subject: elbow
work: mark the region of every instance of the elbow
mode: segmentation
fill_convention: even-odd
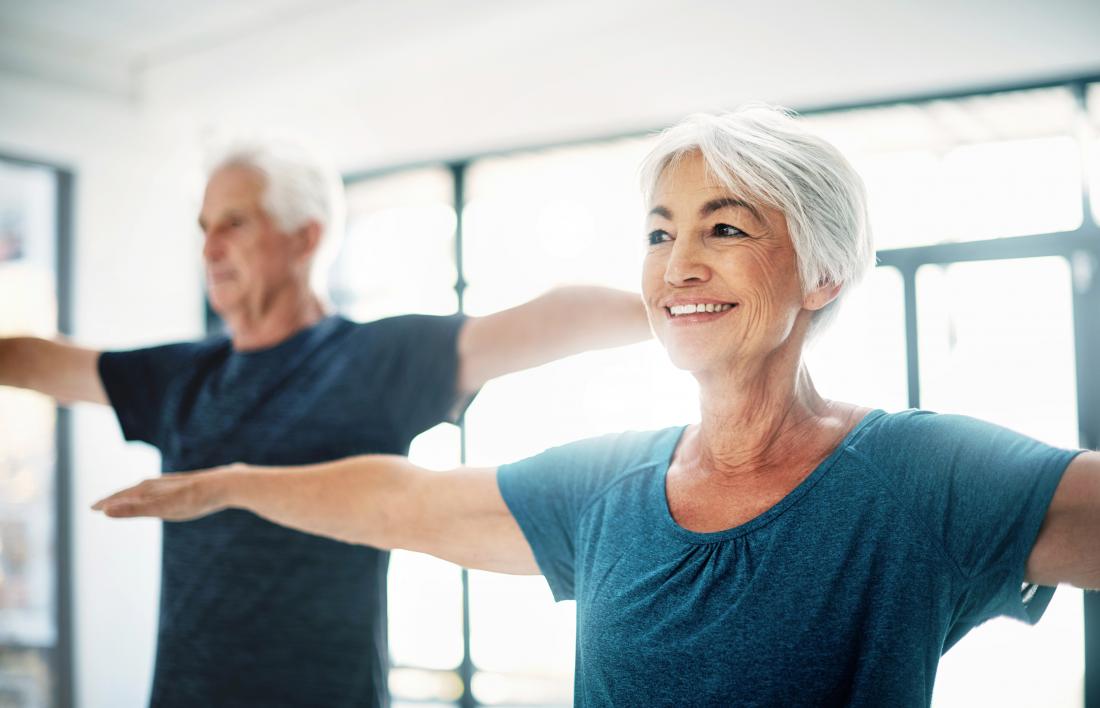
[[[402,459],[398,458],[397,464],[389,468],[360,470],[360,478],[369,483],[367,488],[352,511],[351,517],[359,520],[348,541],[388,551],[409,548],[420,522],[416,500],[421,479],[418,471]],[[394,458],[381,458],[387,463]]]

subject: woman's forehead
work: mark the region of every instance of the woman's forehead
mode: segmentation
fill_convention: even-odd
[[[757,202],[721,179],[707,164],[701,153],[695,151],[676,155],[661,172],[651,195],[651,206],[655,206],[663,199],[675,198],[680,199],[688,198],[711,199],[719,196],[733,198],[745,203]]]
[[[673,163],[662,173],[650,198],[649,209],[668,212],[689,208],[694,210],[705,205],[712,205],[709,211],[715,211],[713,204],[719,203],[724,207],[746,209],[758,215],[764,207],[758,200],[743,194],[743,190],[738,190],[725,183],[697,159],[696,164]]]

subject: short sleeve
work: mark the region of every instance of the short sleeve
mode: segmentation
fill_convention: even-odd
[[[1026,563],[1062,474],[1078,451],[1053,447],[1005,428],[963,416],[913,411],[895,416],[881,430],[888,437],[876,447],[884,449],[891,468],[900,473],[890,482],[942,548],[963,581],[958,610],[960,636],[969,628],[995,616],[1007,615],[1032,623],[1039,619],[1053,591],[1024,584]]]
[[[458,367],[457,338],[466,317],[460,315],[446,316],[408,315],[374,322],[373,333],[377,346],[373,348],[371,365],[388,372],[386,404],[392,411],[395,427],[407,440],[443,421],[454,422],[461,413],[461,405],[470,401],[458,401]]]
[[[556,600],[575,599],[575,568],[579,520],[592,502],[636,466],[669,457],[671,450],[663,451],[662,446],[675,445],[679,428],[655,433],[626,433],[604,436],[557,447],[521,461],[501,466],[498,471],[498,485],[506,504],[525,536]]]
[[[200,346],[193,343],[180,343],[133,350],[104,352],[99,357],[98,370],[103,385],[120,424],[125,440],[142,441],[160,447],[163,427],[167,412],[165,408],[167,393],[172,385],[193,370],[199,356]]]

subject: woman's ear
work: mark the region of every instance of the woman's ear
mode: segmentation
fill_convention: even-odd
[[[837,298],[841,291],[842,284],[824,283],[805,295],[803,299],[803,308],[807,310],[814,311],[820,310]]]

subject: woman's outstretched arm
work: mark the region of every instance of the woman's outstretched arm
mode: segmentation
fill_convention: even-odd
[[[239,464],[202,471],[172,474],[144,481],[98,501],[92,508],[112,517],[158,517],[168,521],[188,521],[227,509],[244,509],[280,525],[347,542],[387,549],[398,548],[427,553],[467,567],[516,574],[540,573],[529,545],[499,492],[495,468],[460,468],[446,472],[427,471],[398,456],[367,455],[314,465],[294,467],[259,467]]]

